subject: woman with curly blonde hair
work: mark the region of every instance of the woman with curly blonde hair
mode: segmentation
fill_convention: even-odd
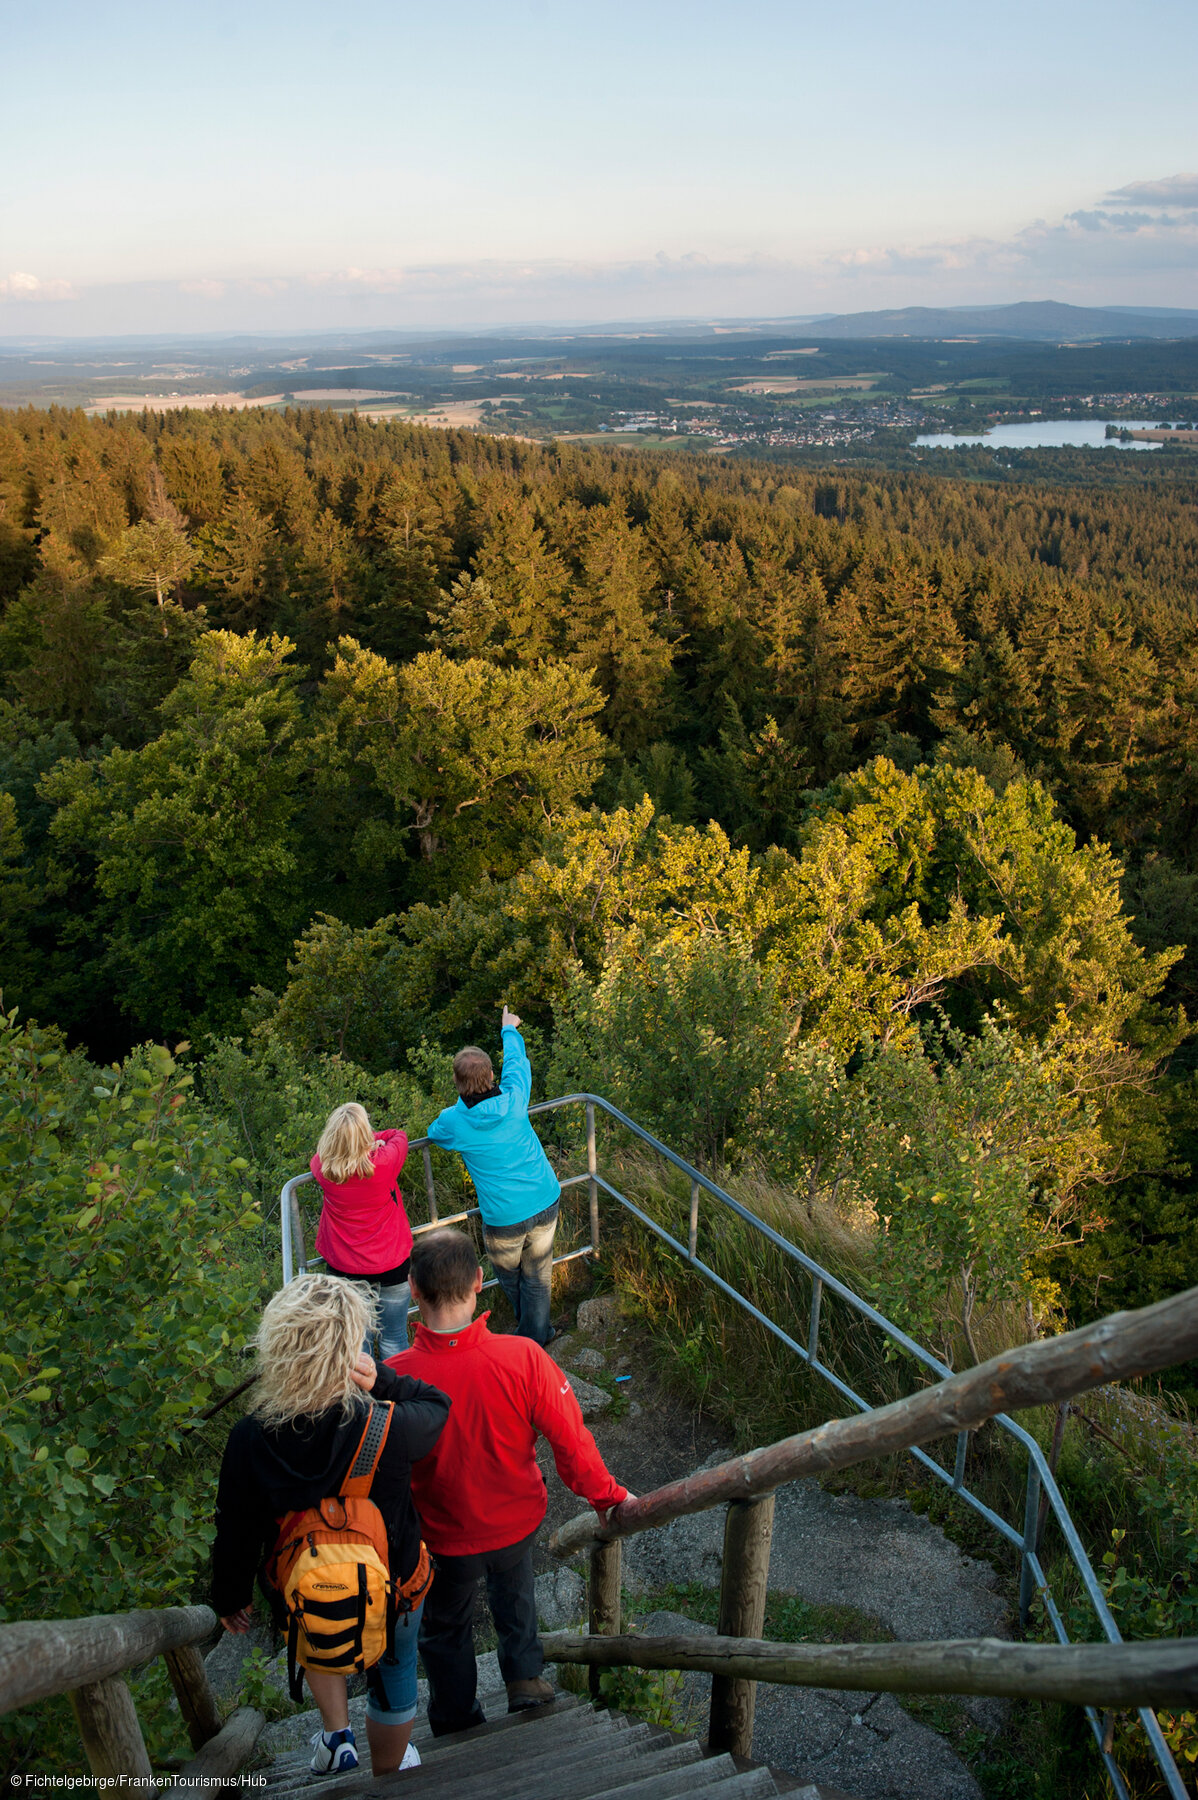
[[[407,1154],[408,1136],[398,1128],[375,1131],[365,1109],[354,1101],[338,1106],[328,1118],[309,1167],[323,1195],[323,1206],[314,1246],[331,1274],[372,1286],[378,1299],[380,1355],[383,1360],[406,1350],[410,1292],[407,1281],[412,1236],[398,1179]],[[363,1346],[369,1352],[374,1339]]]
[[[212,1601],[227,1631],[248,1630],[256,1571],[277,1619],[278,1598],[262,1571],[276,1544],[281,1519],[337,1494],[361,1442],[370,1398],[392,1404],[391,1420],[368,1494],[386,1525],[389,1579],[396,1585],[409,1582],[420,1560],[422,1534],[410,1490],[410,1465],[433,1449],[448,1417],[450,1401],[439,1389],[376,1364],[359,1348],[374,1323],[370,1291],[329,1275],[308,1274],[295,1279],[268,1302],[257,1333],[258,1375],[249,1414],[234,1426],[226,1445],[218,1484]],[[397,1618],[387,1652],[368,1672],[367,1732],[374,1775],[413,1765],[420,1758],[409,1742],[416,1706],[416,1654],[422,1603]],[[359,1766],[353,1730],[349,1727],[345,1676],[308,1668],[305,1673],[324,1726],[313,1738],[313,1772],[341,1772]]]

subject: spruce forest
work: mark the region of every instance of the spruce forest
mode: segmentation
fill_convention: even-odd
[[[1196,1008],[1198,683],[1198,522],[1193,481],[1102,492],[801,474],[768,465],[572,450],[300,413],[108,419],[28,410],[0,425],[0,839],[5,1000],[106,1059],[144,1040],[284,1040],[380,1071],[488,1031],[507,991],[576,1075],[648,1098],[624,1013],[666,1001],[717,1036],[749,986],[762,1043],[739,1099],[670,1122],[707,1161],[764,1160],[785,1174],[820,1158],[781,1094],[813,1057],[856,1084],[890,1080],[877,1059],[917,1057],[934,1086],[982,1055],[1036,1066],[1073,1148],[989,1143],[986,1158],[1020,1162],[1034,1230],[1023,1275],[1050,1276],[1067,1307],[1136,1305],[1198,1278],[1198,1219],[1188,1173],[1198,1115],[1185,1012]]]
[[[189,1369],[159,1420],[157,1454],[229,1373],[227,1348],[262,1288],[262,1268],[227,1248],[306,1160],[327,1106],[353,1096],[419,1131],[444,1095],[446,1057],[465,1040],[494,1045],[504,999],[524,1015],[541,1096],[581,1086],[605,1094],[721,1178],[761,1177],[856,1231],[855,1284],[956,1366],[992,1351],[998,1334],[1049,1332],[1198,1283],[1198,1079],[1189,1020],[1197,1010],[1198,482],[1181,472],[1099,487],[970,481],[521,442],[301,411],[123,416],[26,409],[0,419],[0,948],[9,1086],[5,1132],[66,1208],[9,1237],[11,1270],[64,1295],[8,1343],[13,1462],[36,1441],[43,1371],[137,1315],[137,1293],[87,1309],[86,1270],[115,1251],[144,1282],[165,1279],[133,1214],[105,1241],[105,1210],[149,1192],[164,1223],[182,1205],[221,1238],[192,1238],[177,1311]],[[151,1603],[192,1579],[187,1554],[211,1496],[154,1498],[126,1538],[111,1524],[102,1605]],[[83,1568],[71,1526],[112,1496],[103,1439],[135,1432],[146,1340],[52,1471],[63,1557]],[[12,1617],[62,1610],[31,1538]],[[228,1290],[214,1301],[202,1264],[226,1259]]]

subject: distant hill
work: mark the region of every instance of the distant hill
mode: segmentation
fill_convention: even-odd
[[[937,308],[915,307],[823,317],[812,325],[813,335],[824,337],[866,338],[877,337],[945,338],[979,336],[1049,341],[1140,338],[1145,339],[1198,337],[1198,310],[1141,308],[1090,308],[1049,301],[972,308]]]

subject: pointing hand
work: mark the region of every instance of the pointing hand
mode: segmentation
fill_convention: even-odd
[[[505,1002],[503,1009],[502,1018],[502,1029],[513,1028],[517,1028],[521,1025],[521,1020],[519,1016],[510,1010]]]

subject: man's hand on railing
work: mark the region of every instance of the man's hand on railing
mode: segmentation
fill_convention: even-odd
[[[596,1510],[602,1525],[606,1527],[625,1502],[634,1500],[638,1497],[630,1490],[626,1494],[623,1501],[605,1511]]]

